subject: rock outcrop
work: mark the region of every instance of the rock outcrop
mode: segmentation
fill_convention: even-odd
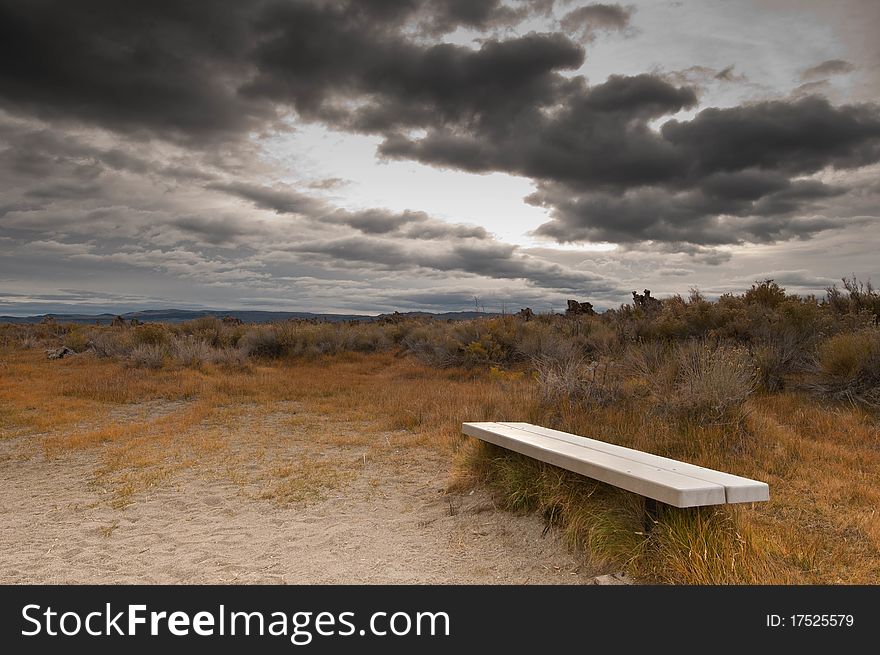
[[[57,349],[50,349],[46,351],[47,358],[51,360],[59,359],[76,354],[76,352],[67,346],[63,346]]]
[[[577,315],[595,315],[595,312],[591,303],[587,302],[580,302],[576,300],[569,299],[567,302],[566,316]]]
[[[662,308],[662,302],[656,298],[652,297],[649,289],[645,289],[642,295],[635,291],[632,292],[633,298],[633,305],[647,312],[656,311]]]

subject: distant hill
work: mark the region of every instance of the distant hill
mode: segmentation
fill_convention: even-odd
[[[135,318],[142,322],[167,322],[176,323],[208,316],[224,317],[229,315],[246,323],[263,323],[293,319],[312,319],[323,322],[361,321],[369,322],[378,320],[392,314],[382,314],[375,316],[356,314],[325,314],[306,312],[260,311],[242,310],[194,310],[158,309],[123,313],[119,314],[105,313],[95,315],[87,314],[46,314],[24,317],[0,316],[0,323],[27,324],[38,323],[50,316],[59,322],[91,324],[108,324],[118,315],[127,320]],[[407,318],[424,317],[442,320],[465,320],[481,317],[497,316],[499,314],[464,311],[440,313],[416,312],[395,313],[396,316]]]

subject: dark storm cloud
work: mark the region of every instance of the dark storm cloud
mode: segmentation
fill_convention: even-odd
[[[82,2],[24,2],[0,1],[0,101],[6,108],[43,117],[81,120],[128,132],[142,132],[195,140],[238,134],[273,116],[272,108],[237,94],[236,84],[248,67],[242,57],[249,40],[250,15],[261,3],[244,3],[233,0],[158,1],[146,3],[126,3],[124,10],[115,0],[86,0]]]
[[[532,107],[554,101],[569,82],[555,71],[580,67],[584,57],[583,48],[561,34],[531,34],[502,40],[486,39],[478,49],[444,43],[426,45],[412,41],[384,24],[363,23],[348,11],[297,4],[275,8],[271,18],[272,32],[259,44],[255,56],[259,73],[242,91],[248,95],[291,104],[305,117],[364,132],[382,132],[429,125],[510,120],[521,106]]]
[[[726,109],[706,109],[689,121],[668,121],[657,136],[646,134],[646,139],[659,139],[664,146],[655,150],[667,155],[656,169],[661,175],[642,184],[623,169],[614,189],[573,194],[571,182],[544,182],[529,201],[549,209],[553,220],[539,227],[536,233],[562,241],[589,239],[622,242],[638,240],[685,241],[706,244],[738,243],[744,241],[766,242],[789,236],[806,236],[836,225],[833,219],[806,218],[798,215],[821,208],[822,201],[844,194],[846,189],[811,180],[794,179],[829,168],[855,168],[880,161],[880,111],[872,105],[834,107],[825,98],[811,97],[796,101],[773,101]],[[607,185],[612,171],[606,170],[603,182]]]
[[[360,0],[356,2],[197,0],[178,2],[167,0],[121,5],[113,0],[19,2],[0,0],[0,103],[8,109],[51,119],[74,119],[130,133],[198,141],[235,138],[276,119],[276,109],[264,96],[240,92],[256,74],[258,87],[286,86],[302,111],[326,93],[342,90],[369,73],[380,76],[389,59],[358,67],[358,60],[370,61],[369,52],[377,51],[382,56],[421,53],[424,49],[409,44],[400,31],[414,23],[428,21],[435,31],[448,31],[460,25],[482,29],[506,22],[513,14],[523,18],[535,3],[520,2],[512,10],[497,0],[430,2],[423,0]],[[268,80],[260,73],[264,66],[272,67],[273,56],[291,57],[289,73],[298,80]]]
[[[832,76],[846,74],[854,71],[856,68],[853,64],[847,61],[839,59],[831,59],[823,62],[815,66],[808,68],[802,72],[801,79],[806,80],[812,80],[823,79]]]
[[[419,212],[347,211],[296,190],[261,186],[244,176],[235,182],[184,163],[127,154],[134,148],[74,146],[58,135],[71,124],[94,125],[141,144],[152,140],[203,147],[204,161],[225,161],[231,152],[216,146],[246,142],[247,135],[274,127],[278,118],[292,111],[301,119],[382,138],[378,155],[480,173],[503,172],[532,178],[538,188],[528,201],[546,208],[551,218],[536,233],[560,241],[595,240],[628,243],[651,240],[669,244],[716,245],[807,236],[846,222],[847,216],[829,209],[847,190],[808,177],[830,168],[852,169],[880,162],[880,108],[870,104],[836,106],[817,96],[703,110],[692,119],[666,120],[698,104],[696,84],[660,74],[614,75],[594,86],[574,72],[585,62],[585,48],[563,32],[510,35],[499,29],[532,13],[549,11],[550,2],[371,0],[323,2],[302,0],[155,2],[121,6],[110,0],[24,3],[0,0],[0,107],[17,116],[40,117],[57,128],[30,135],[34,148],[21,141],[2,152],[5,169],[16,183],[44,177],[4,204],[34,201],[69,203],[88,195],[80,192],[114,171],[163,176],[242,198],[258,208],[360,232],[414,240],[492,240],[483,228],[442,223]],[[626,29],[632,11],[619,5],[595,4],[567,11],[560,22],[565,30]],[[439,36],[460,27],[485,33],[474,47],[444,42]],[[804,72],[807,77],[845,72],[848,63],[832,59]],[[739,79],[732,68],[703,70],[713,81],[730,82]],[[176,227],[185,231],[211,230],[211,224],[188,218]],[[218,223],[218,239],[237,235],[237,226]],[[545,284],[554,275],[535,269]],[[107,187],[95,188],[92,196],[107,194]]]
[[[762,189],[773,187],[772,183],[745,184],[740,188],[726,188],[723,194],[713,195],[705,190],[695,189],[674,191],[656,186],[639,188],[621,193],[594,193],[574,195],[564,186],[544,186],[530,198],[531,202],[552,209],[553,220],[539,227],[537,233],[563,242],[584,240],[623,243],[642,240],[718,245],[746,242],[771,242],[778,239],[810,235],[823,230],[846,225],[846,221],[820,217],[807,218],[796,214],[805,203],[841,195],[844,190],[812,181],[787,182],[778,190],[762,193]]]
[[[380,153],[388,157],[411,158],[425,163],[455,167],[477,172],[504,171],[539,179],[563,182],[574,187],[637,185],[659,181],[669,176],[669,168],[681,169],[686,163],[676,159],[680,156],[646,125],[650,120],[695,104],[696,98],[692,90],[675,87],[654,76],[640,75],[631,77],[613,76],[605,83],[588,88],[578,79],[570,84],[561,106],[555,111],[543,112],[541,106],[527,105],[517,108],[517,115],[501,129],[492,120],[465,129],[460,126],[448,126],[430,129],[425,137],[415,139],[392,135],[380,147]]]
[[[880,107],[868,104],[833,107],[825,97],[813,96],[794,101],[772,101],[725,109],[705,109],[690,121],[668,121],[661,130],[663,139],[686,154],[690,168],[697,172],[734,171],[753,167],[793,175],[812,173],[828,166],[852,168],[880,161]]]

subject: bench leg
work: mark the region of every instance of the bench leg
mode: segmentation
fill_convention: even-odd
[[[659,511],[659,502],[653,499],[645,497],[644,503],[643,528],[645,534],[649,534],[652,530],[657,520]]]

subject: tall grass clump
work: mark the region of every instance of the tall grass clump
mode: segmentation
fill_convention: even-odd
[[[136,346],[131,352],[128,358],[129,363],[136,368],[141,368],[157,370],[163,367],[167,354],[166,347],[160,344],[143,343]]]
[[[88,348],[94,352],[98,357],[123,360],[129,357],[131,353],[138,344],[134,340],[130,331],[109,328],[107,329],[96,329],[91,330],[88,334]]]
[[[545,357],[535,359],[533,363],[536,373],[537,387],[544,403],[556,402],[581,403],[597,405],[607,405],[618,399],[621,394],[619,379],[615,364],[611,362],[588,361],[580,354],[560,358]]]
[[[747,351],[743,347],[712,344],[706,341],[692,341],[679,345],[677,349],[677,374],[672,396],[666,399],[667,406],[676,413],[689,419],[709,423],[734,421],[742,417],[743,402],[754,392],[757,382],[755,367]]]
[[[62,341],[63,345],[77,353],[85,352],[89,347],[89,336],[86,330],[79,326],[73,326],[71,330],[65,334]]]
[[[731,506],[707,507],[682,509],[663,506],[640,558],[632,564],[631,569],[635,574],[657,582],[711,585],[722,584],[766,584],[770,581],[792,583],[792,574],[786,572],[774,547],[763,542],[743,519],[741,509]]]
[[[276,329],[272,326],[264,326],[254,326],[242,335],[238,342],[238,346],[246,357],[269,359],[274,359],[282,357],[285,353],[285,348]]]
[[[880,408],[880,330],[873,328],[851,333],[842,333],[831,337],[823,342],[818,349],[816,375],[812,382],[808,383],[808,387],[829,398],[861,403],[870,407]]]
[[[457,464],[464,476],[457,479],[461,488],[480,483],[495,491],[500,504],[511,511],[539,513],[543,518],[547,529],[557,528],[569,544],[585,555],[595,570],[608,572],[625,570],[643,582],[702,584],[748,584],[791,581],[774,549],[754,533],[738,508],[716,507],[681,509],[663,505],[652,520],[647,517],[642,497],[483,442],[471,441],[458,454]]]

